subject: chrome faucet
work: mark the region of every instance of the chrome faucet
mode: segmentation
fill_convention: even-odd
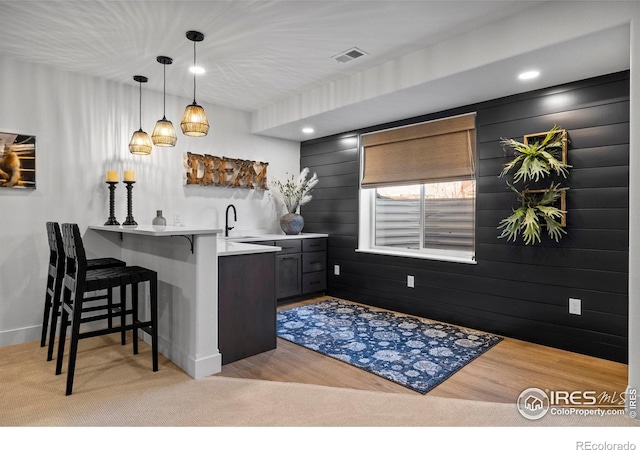
[[[238,221],[237,220],[236,207],[232,204],[231,204],[227,206],[225,214],[225,237],[228,237],[229,233],[230,230],[234,228],[229,226],[229,216],[228,218],[229,209],[232,208],[233,210],[234,218],[234,222]]]

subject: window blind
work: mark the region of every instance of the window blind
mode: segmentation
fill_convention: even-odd
[[[365,134],[360,137],[363,150],[363,168],[362,187],[368,188],[395,185],[431,183],[474,178],[475,121],[476,113],[463,115]]]

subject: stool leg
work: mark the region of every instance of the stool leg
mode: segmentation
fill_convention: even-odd
[[[108,318],[107,317],[108,324],[108,328],[113,328],[113,290],[110,286],[108,289],[107,287],[107,298]]]
[[[66,390],[66,394],[67,396],[72,394],[73,385],[78,346],[79,342],[79,334],[83,303],[84,293],[80,289],[76,288],[76,297],[74,303],[73,311],[72,328],[70,340],[70,347],[68,368]]]
[[[49,328],[50,315],[52,304],[52,300],[51,298],[49,286],[47,286],[45,297],[45,306],[44,311],[40,346],[43,347],[46,345],[46,338],[47,332]]]
[[[62,316],[61,315],[61,302],[60,295],[59,295],[53,299],[51,319],[49,334],[49,344],[48,348],[47,361],[51,361],[53,358],[54,344],[56,333],[58,317]]]
[[[132,299],[132,323],[133,327],[132,330],[133,350],[133,354],[136,355],[138,354],[138,326],[139,322],[138,311],[138,294],[139,296],[138,287],[138,283],[131,283]]]
[[[71,296],[71,291],[65,287],[63,292],[64,294],[63,305],[61,315],[61,322],[59,339],[58,346],[58,351],[56,365],[56,369],[55,374],[57,375],[61,374],[62,370],[63,358],[66,339],[66,333],[69,321],[69,314],[67,310],[64,305],[69,303]]]
[[[126,332],[124,328],[126,324],[126,308],[127,304],[126,299],[127,298],[126,291],[126,286],[120,286],[120,326],[123,328],[121,332],[121,345],[126,345]]]
[[[158,371],[158,315],[157,292],[157,275],[150,280],[150,303],[152,327],[152,336],[151,334],[152,342],[152,354],[153,370],[154,372]]]

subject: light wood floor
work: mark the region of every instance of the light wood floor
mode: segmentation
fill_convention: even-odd
[[[513,404],[524,389],[535,387],[542,389],[573,391],[577,390],[603,392],[611,394],[624,392],[627,386],[627,365],[512,339],[507,338],[470,363],[431,391],[427,395]],[[302,383],[359,389],[373,391],[422,395],[412,390],[342,362],[278,338],[276,349],[223,366],[222,372],[215,376]],[[323,300],[330,297],[321,297],[279,307],[279,309],[290,308]]]

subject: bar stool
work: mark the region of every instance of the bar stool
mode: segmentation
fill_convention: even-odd
[[[43,319],[41,339],[41,347],[45,347],[47,334],[49,334],[49,342],[47,354],[47,361],[51,361],[53,357],[54,344],[58,318],[61,312],[61,290],[64,277],[65,263],[65,256],[59,222],[47,222],[46,227],[50,252]],[[87,260],[87,270],[116,267],[122,267],[127,266],[125,262],[115,258],[97,258]],[[95,297],[96,300],[103,299],[107,299],[107,304],[109,309],[113,309],[112,296],[112,291],[110,288],[105,295]],[[111,317],[107,320],[112,321]]]
[[[150,335],[152,342],[152,364],[154,372],[158,371],[157,293],[157,272],[138,266],[117,267],[105,269],[87,270],[87,260],[81,236],[77,224],[65,223],[62,228],[64,251],[67,258],[62,296],[62,312],[56,369],[56,375],[61,374],[68,323],[71,323],[70,347],[66,389],[66,395],[72,394],[77,352],[79,340],[92,337],[131,330],[133,337],[133,354],[138,354],[138,329]],[[111,312],[97,314],[103,310],[84,305],[88,292],[105,290],[120,287],[120,323],[118,327],[112,323],[105,328],[91,330],[80,332],[80,326],[84,323],[107,319]],[[150,320],[140,321],[138,314],[138,283],[149,283],[150,303]],[[126,294],[127,286],[130,286],[132,300],[130,309],[127,309]],[[126,317],[131,316],[128,325]]]

